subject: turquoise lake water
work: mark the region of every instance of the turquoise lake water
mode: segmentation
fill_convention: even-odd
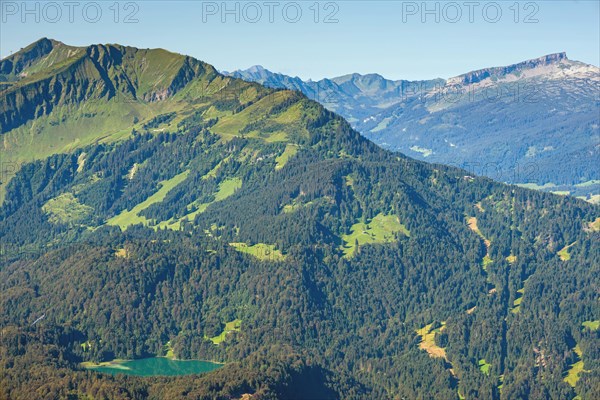
[[[114,365],[108,366],[89,367],[89,369],[103,373],[116,374],[124,374],[142,376],[172,376],[194,374],[209,372],[219,368],[224,365],[206,361],[194,360],[174,360],[162,357],[149,358],[125,361]]]

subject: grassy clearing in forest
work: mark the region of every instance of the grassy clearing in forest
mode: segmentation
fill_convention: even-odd
[[[595,221],[589,223],[589,229],[596,232],[600,231],[600,217],[599,217],[595,219]]]
[[[316,202],[322,200],[330,200],[330,198],[326,196],[322,198],[316,199],[313,201],[303,202],[301,198],[297,198],[293,200],[290,204],[285,204],[282,209],[283,213],[291,213],[304,207],[307,207],[312,205]]]
[[[520,288],[522,289],[517,290],[518,295],[519,294],[513,303],[513,308],[511,308],[511,312],[516,314],[517,313],[520,311],[520,307],[524,293],[524,288]]]
[[[488,255],[490,254],[486,254],[482,260],[482,267],[487,273],[487,267],[491,264],[493,263],[493,259]]]
[[[221,201],[233,195],[242,185],[242,180],[239,178],[231,178],[220,182],[219,189],[214,195],[214,200],[208,203],[200,203],[202,204],[193,203],[187,206],[187,209],[191,212],[178,219],[172,219],[168,221],[163,221],[157,224],[155,228],[165,228],[173,230],[179,230],[182,222],[186,221],[193,221],[197,215],[202,213],[211,205],[219,201]]]
[[[406,227],[401,224],[397,216],[393,215],[385,215],[380,213],[367,223],[361,222],[352,225],[350,234],[342,236],[343,244],[342,249],[345,258],[350,258],[357,252],[356,245],[361,246],[368,244],[383,243],[390,243],[396,241],[396,233],[400,233],[406,236],[410,236],[410,233]]]
[[[436,358],[446,358],[446,353],[445,348],[442,348],[436,345],[435,341],[435,337],[436,333],[442,332],[445,328],[445,322],[441,322],[441,327],[436,329],[432,329],[433,324],[429,324],[424,327],[415,331],[421,337],[421,341],[419,344],[419,348],[426,351],[431,357]]]
[[[215,202],[221,201],[229,197],[235,193],[235,191],[242,187],[242,178],[231,178],[225,180],[220,183],[218,192],[215,195],[215,200],[207,205],[209,205]]]
[[[130,210],[124,210],[119,214],[109,219],[106,223],[109,225],[119,226],[124,231],[128,226],[141,223],[145,225],[149,225],[149,221],[143,216],[137,215],[142,211],[151,205],[157,203],[162,202],[170,190],[185,180],[189,174],[189,170],[182,172],[171,179],[162,181],[158,184],[159,188],[157,192],[156,192],[145,200],[134,207]]]
[[[488,270],[488,266],[492,264],[493,260],[489,254],[489,249],[491,245],[491,241],[484,236],[478,227],[477,221],[477,217],[467,217],[467,223],[469,228],[474,232],[483,240],[487,250],[486,254],[482,260],[482,267],[487,274]]]
[[[202,177],[203,180],[206,180],[210,178],[216,178],[217,173],[220,168],[230,160],[231,156],[229,156],[219,161],[219,162],[213,169],[208,172],[203,176]]]
[[[116,369],[126,370],[130,370],[130,368],[121,364],[131,360],[119,359],[115,359],[113,360],[104,362],[96,363],[89,361],[84,362],[80,363],[80,366],[87,369],[92,369],[100,367],[106,367]]]
[[[288,144],[282,154],[275,159],[276,163],[275,170],[279,170],[281,169],[286,165],[290,158],[292,158],[298,151],[298,146],[293,144]]]
[[[569,250],[576,242],[573,243],[562,248],[557,254],[562,261],[568,261],[572,258],[571,257]]]
[[[209,340],[218,345],[224,341],[229,333],[236,331],[240,331],[241,327],[241,324],[242,320],[240,319],[236,319],[236,320],[229,322],[226,323],[224,328],[221,334],[211,338],[209,338]]]
[[[491,364],[487,363],[485,359],[480,359],[478,363],[479,368],[482,373],[489,376],[489,370],[491,366]]]
[[[291,204],[284,205],[283,210],[284,213],[291,213],[302,207],[306,205],[307,206],[311,204],[313,204],[313,202],[309,202],[305,204],[295,202]]]
[[[89,206],[82,204],[77,200],[72,193],[64,193],[52,199],[51,199],[42,206],[42,209],[48,216],[49,221],[56,224],[61,223],[65,224],[70,223],[76,223],[85,219],[93,213],[93,208]]]
[[[259,243],[251,246],[245,243],[234,242],[229,244],[233,247],[238,251],[248,254],[252,255],[260,260],[267,261],[284,261],[286,256],[282,254],[280,250],[275,249],[274,245]]]
[[[170,359],[175,359],[175,355],[173,350],[171,341],[168,341],[163,347],[163,352],[164,356],[163,357]]]
[[[572,349],[576,354],[578,359],[575,363],[571,364],[568,370],[564,379],[570,386],[575,387],[577,382],[580,377],[580,373],[585,372],[584,367],[584,363],[582,359],[582,353],[581,349],[578,344]]]
[[[588,321],[584,321],[582,324],[582,327],[594,331],[599,329],[600,327],[600,320],[590,321],[592,320]]]
[[[129,252],[124,248],[120,248],[115,251],[115,257],[120,258],[128,258],[129,256]]]

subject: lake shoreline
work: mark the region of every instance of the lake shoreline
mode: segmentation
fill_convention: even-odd
[[[89,361],[80,363],[79,366],[85,369],[103,373],[116,374],[120,373],[129,375],[148,376],[173,376],[206,373],[222,367],[226,363],[193,359],[187,360],[181,360],[174,358],[163,356],[158,356],[131,360],[119,359],[97,363]]]

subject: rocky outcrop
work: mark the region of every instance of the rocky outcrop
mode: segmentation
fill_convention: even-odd
[[[501,77],[513,73],[548,65],[555,64],[567,59],[566,53],[562,52],[560,53],[550,54],[542,57],[507,66],[501,67],[488,68],[474,71],[458,76],[456,80],[463,84],[471,84],[479,82],[490,77]]]
[[[14,80],[22,71],[30,66],[35,62],[49,54],[53,49],[55,45],[60,43],[50,39],[43,38],[21,50],[21,51],[0,61],[0,81],[5,80]],[[1,79],[3,74],[5,79]]]

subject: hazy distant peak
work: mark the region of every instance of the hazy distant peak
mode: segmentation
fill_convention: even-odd
[[[272,72],[261,65],[255,65],[245,69],[241,69],[235,70],[231,72],[222,71],[223,74],[240,78],[245,79],[250,79],[254,81],[263,81],[271,77],[282,75],[277,73]]]
[[[389,81],[379,74],[375,73],[364,74],[356,73],[351,73],[353,74],[348,74],[337,77],[332,78],[331,80],[338,84],[342,84],[350,81],[353,82],[366,82],[385,81]]]
[[[506,66],[486,68],[469,72],[450,79],[453,83],[468,84],[477,83],[485,79],[492,77],[500,78],[510,74],[518,73],[524,71],[552,65],[556,65],[568,60],[567,56],[565,52],[561,52],[559,53],[555,53],[513,64]]]
[[[246,70],[247,72],[256,73],[267,72],[271,72],[268,70],[260,65],[255,65],[253,66],[252,66]]]

